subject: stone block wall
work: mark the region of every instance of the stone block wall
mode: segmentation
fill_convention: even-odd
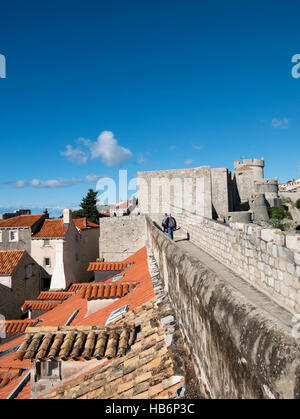
[[[144,246],[145,242],[145,230],[146,232],[145,216],[135,216],[114,217],[108,218],[100,218],[100,229],[99,250],[100,258],[104,258],[107,261],[122,261],[130,256]]]
[[[17,228],[0,228],[0,229],[2,233],[2,241],[0,241],[0,250],[26,250],[30,255],[31,253],[31,228],[29,227],[25,227],[21,228],[15,227]],[[9,241],[9,235],[10,231],[18,231],[18,241],[13,242]]]
[[[212,194],[213,218],[216,219],[221,218],[226,216],[231,209],[231,206],[229,200],[230,193],[229,190],[229,173],[228,169],[222,168],[215,168],[211,170],[212,184]]]
[[[300,380],[299,345],[288,329],[265,317],[260,310],[251,304],[247,298],[225,282],[216,274],[202,265],[200,261],[190,256],[168,238],[155,226],[150,218],[146,216],[148,244],[158,264],[160,275],[167,290],[181,328],[195,364],[199,379],[205,386],[207,393],[213,398],[300,398]],[[238,230],[229,229],[223,237],[224,230],[218,228],[212,229],[207,223],[203,223],[202,230],[210,230],[218,242],[219,252],[226,252],[227,235],[238,238]],[[241,236],[249,233],[241,232],[240,240],[246,240]],[[270,238],[265,231],[263,237]]]
[[[300,191],[298,192],[279,192],[280,199],[281,198],[287,198],[292,200],[290,201],[296,202],[299,198],[300,200]]]
[[[191,241],[257,288],[269,296],[278,303],[293,313],[300,313],[300,235],[282,232],[277,229],[265,228],[252,224],[234,223],[227,225],[192,214],[183,213],[176,216],[178,226],[188,233]]]
[[[201,215],[212,219],[212,191],[211,168],[207,166],[190,169],[181,169],[160,171],[138,172],[138,197],[139,205],[138,209],[142,214],[161,213],[170,213],[171,206],[174,214],[184,208],[190,211],[194,211]],[[214,177],[220,180],[220,190],[223,186],[223,178],[217,170]]]

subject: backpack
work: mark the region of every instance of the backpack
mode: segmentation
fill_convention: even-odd
[[[170,217],[168,221],[168,227],[173,228],[175,227],[176,223],[175,224],[175,219],[172,217]]]

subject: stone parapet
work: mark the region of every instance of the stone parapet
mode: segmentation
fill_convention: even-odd
[[[277,319],[278,306],[274,303],[273,318],[267,315],[247,298],[247,294],[241,293],[236,286],[225,281],[222,274],[218,274],[187,253],[158,229],[149,217],[146,217],[148,242],[159,267],[159,272],[174,308],[180,325],[196,366],[198,377],[205,386],[207,393],[213,398],[300,398],[300,388],[299,341],[292,334],[292,315],[282,310],[290,319],[285,323]],[[295,266],[299,256],[295,256],[299,242],[290,238],[286,241],[286,237],[278,232],[242,224],[236,224],[229,227],[203,219],[199,219],[200,226],[189,224],[189,231],[194,240],[200,243],[218,258],[227,261],[228,266],[232,264],[234,270],[244,272],[247,265],[251,271],[251,283],[258,281],[275,291],[275,284],[268,284],[276,277],[271,273],[281,271],[283,276],[283,269],[272,267],[270,258],[279,260],[278,264],[285,262]],[[260,278],[263,271],[267,279],[267,283]],[[255,266],[261,258],[261,268]],[[283,292],[279,286],[279,294],[283,296]],[[287,283],[284,277],[279,282]],[[182,225],[184,218],[177,221]]]
[[[278,229],[264,228],[254,224],[234,223],[227,225],[193,214],[182,213],[176,215],[177,225],[187,232],[191,241],[253,285],[294,314],[300,314],[300,235],[282,232]]]

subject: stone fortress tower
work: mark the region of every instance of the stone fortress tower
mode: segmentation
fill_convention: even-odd
[[[224,222],[263,223],[269,220],[267,207],[282,205],[278,192],[278,179],[264,179],[264,172],[265,160],[261,159],[251,159],[235,160],[233,172],[226,168],[211,168],[207,166],[198,167],[193,169],[185,169],[143,172],[138,172],[138,189],[139,211],[143,213],[159,214],[170,211],[177,213],[179,208],[191,214],[196,213],[205,217]],[[168,183],[169,193],[164,196],[164,189]],[[184,187],[189,184],[193,197]],[[148,203],[152,201],[156,203],[154,209]],[[183,197],[181,201],[175,198],[176,194]]]
[[[235,160],[234,165],[234,169],[231,176],[233,200],[232,205],[232,212],[237,212],[236,214],[228,215],[229,219],[231,216],[235,219],[249,217],[255,222],[266,222],[269,218],[267,211],[267,207],[273,207],[281,204],[278,192],[278,183],[277,179],[264,179],[264,168],[265,164],[264,157],[260,159],[243,159],[242,162]],[[246,210],[248,215],[246,217]]]

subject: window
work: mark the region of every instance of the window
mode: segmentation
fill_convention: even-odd
[[[27,279],[31,278],[33,274],[32,265],[33,264],[28,264],[30,265],[26,265],[25,268],[25,279]]]
[[[44,247],[50,247],[50,239],[44,239]]]
[[[106,325],[117,319],[117,318],[121,316],[127,312],[129,307],[130,306],[126,305],[112,312],[111,313],[107,320],[105,324]]]
[[[51,360],[49,361],[45,361],[37,362],[36,365],[36,376],[37,380],[43,379],[47,379],[56,378],[54,379],[60,378],[60,362],[56,360]]]
[[[18,231],[10,231],[9,234],[9,241],[12,242],[17,242],[18,240]]]
[[[42,278],[42,291],[46,291],[50,289],[51,279],[52,278]]]
[[[44,266],[47,267],[51,267],[51,259],[47,257],[45,258],[44,259]]]

